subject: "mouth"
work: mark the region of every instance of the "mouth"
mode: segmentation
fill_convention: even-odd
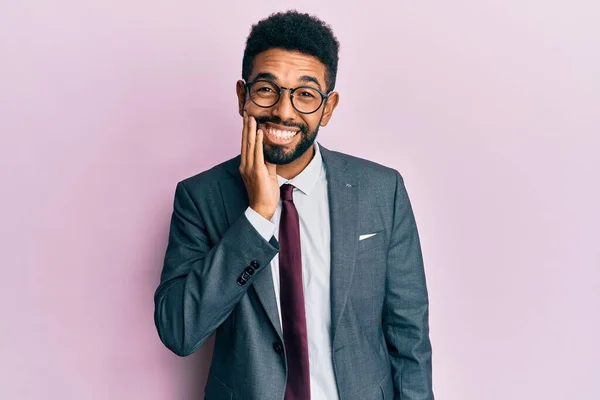
[[[300,131],[298,128],[276,125],[269,123],[261,124],[260,129],[262,129],[265,134],[265,138],[272,144],[281,145],[289,144],[293,142]]]

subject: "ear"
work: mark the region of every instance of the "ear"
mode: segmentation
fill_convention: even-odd
[[[326,126],[328,123],[333,113],[339,102],[339,93],[335,92],[331,92],[324,106],[323,116],[321,120],[320,126]]]
[[[238,99],[238,104],[239,112],[240,116],[243,116],[244,109],[246,96],[245,84],[243,80],[238,80],[236,84],[236,91]]]

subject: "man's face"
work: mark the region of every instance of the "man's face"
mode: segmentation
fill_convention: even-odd
[[[338,101],[338,94],[333,92],[329,95],[329,99],[325,102],[314,112],[310,114],[304,114],[295,109],[291,102],[289,90],[284,90],[276,104],[271,107],[263,108],[253,102],[246,91],[243,81],[238,81],[236,88],[238,96],[239,108],[241,116],[246,109],[248,115],[256,117],[258,128],[264,131],[264,155],[265,161],[275,164],[288,164],[302,156],[314,143],[320,126],[326,126]],[[271,49],[258,54],[255,58],[252,71],[248,79],[249,83],[259,79],[274,83],[280,87],[291,88],[306,86],[317,89],[324,93],[328,92],[325,79],[326,67],[317,58],[297,52],[292,52],[279,49]],[[263,83],[261,87],[254,86],[260,92],[255,92],[255,97],[263,93],[265,97],[272,95],[267,83]],[[310,96],[310,93],[299,90],[295,94],[295,104],[299,108],[303,100],[302,96]]]

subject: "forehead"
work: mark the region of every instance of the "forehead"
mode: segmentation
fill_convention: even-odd
[[[260,53],[255,57],[251,74],[248,80],[251,80],[260,73],[270,73],[277,77],[278,84],[289,85],[302,81],[301,77],[306,76],[311,76],[317,79],[322,87],[325,87],[325,76],[326,68],[324,64],[315,57],[298,52],[279,49],[270,49]]]

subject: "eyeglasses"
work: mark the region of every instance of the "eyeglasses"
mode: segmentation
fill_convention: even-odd
[[[262,108],[266,108],[273,107],[280,99],[284,90],[289,90],[291,103],[295,110],[303,114],[311,114],[317,111],[321,106],[329,98],[329,93],[324,93],[317,89],[309,86],[301,86],[294,88],[281,87],[270,81],[261,79],[246,83],[246,89],[249,96],[253,103]]]

